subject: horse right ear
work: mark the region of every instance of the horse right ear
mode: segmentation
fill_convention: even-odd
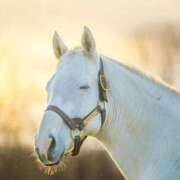
[[[61,39],[56,31],[54,32],[53,41],[53,47],[54,53],[58,60],[60,59],[60,58],[68,49],[64,43]]]
[[[93,53],[96,49],[96,45],[95,40],[89,28],[85,26],[84,27],[84,31],[81,39],[81,43],[83,48],[86,52]]]

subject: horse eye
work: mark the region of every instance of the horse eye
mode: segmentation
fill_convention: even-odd
[[[80,86],[80,89],[86,89],[91,88],[87,85],[83,85],[85,86]]]

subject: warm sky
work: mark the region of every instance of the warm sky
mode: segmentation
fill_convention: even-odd
[[[2,45],[12,43],[20,44],[28,51],[36,56],[45,57],[51,57],[52,53],[51,46],[51,40],[54,30],[58,31],[68,46],[73,46],[79,44],[83,26],[86,25],[90,27],[96,39],[98,49],[104,54],[119,58],[120,54],[119,53],[118,47],[120,40],[121,33],[131,31],[138,26],[143,24],[165,22],[179,22],[180,18],[179,8],[180,6],[180,1],[176,0],[152,0],[148,1],[140,0],[136,0],[132,1],[128,0],[54,0],[34,0],[26,1],[20,0],[16,1],[8,0],[1,0],[0,5],[0,37]]]
[[[84,25],[87,25],[92,31],[95,37],[98,51],[105,55],[112,57],[116,59],[121,59],[121,46],[123,46],[121,38],[129,32],[133,31],[137,27],[144,27],[149,24],[170,23],[179,24],[180,16],[179,10],[180,4],[180,0],[136,0],[132,1],[128,0],[53,0],[15,0],[1,0],[0,3],[0,80],[0,98],[3,97],[4,101],[0,100],[1,112],[5,118],[0,118],[1,128],[3,123],[13,122],[15,128],[18,127],[27,133],[27,129],[19,126],[24,122],[28,128],[32,125],[32,121],[36,123],[40,122],[45,104],[45,86],[47,81],[54,71],[56,63],[52,48],[52,38],[54,30],[58,31],[61,37],[68,46],[71,47],[79,45]],[[26,111],[22,115],[22,108],[26,107]],[[16,113],[16,117],[10,115],[12,111]],[[30,141],[33,141],[32,137],[29,137]],[[12,136],[14,136],[12,128]]]

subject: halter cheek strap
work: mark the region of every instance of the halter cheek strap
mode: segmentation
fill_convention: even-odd
[[[81,139],[80,135],[80,131],[87,125],[89,121],[95,117],[96,115],[101,114],[101,127],[102,127],[105,121],[106,113],[106,104],[108,101],[106,92],[108,88],[107,85],[106,79],[104,75],[104,68],[102,59],[100,57],[100,69],[98,75],[98,79],[99,95],[99,99],[96,107],[88,114],[83,118],[69,118],[69,116],[58,107],[53,105],[49,105],[46,110],[47,111],[52,111],[59,115],[64,121],[69,128],[71,129],[71,133],[74,140],[74,148],[71,153],[73,157],[74,156],[77,155],[79,152],[82,144],[86,138],[86,135],[85,137]],[[101,105],[101,104],[103,104],[103,109]]]

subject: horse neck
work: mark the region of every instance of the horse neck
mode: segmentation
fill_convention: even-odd
[[[177,114],[178,110],[177,110],[180,106],[180,98],[178,93],[161,84],[126,66],[112,61],[104,57],[103,61],[104,63],[105,73],[110,89],[107,94],[108,98],[106,122],[97,137],[105,146],[112,156],[124,175],[129,180],[141,179],[142,173],[151,161],[151,159],[152,148],[158,145],[157,140],[165,130],[163,130],[173,126],[172,120],[180,119],[180,114]],[[159,129],[161,126],[161,132]]]

